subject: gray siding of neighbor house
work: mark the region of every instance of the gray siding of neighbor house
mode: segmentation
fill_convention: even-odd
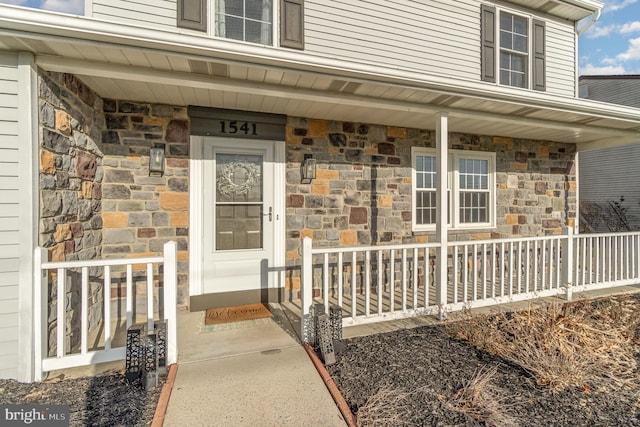
[[[627,209],[626,214],[632,229],[640,229],[640,140],[638,144],[579,153],[579,196],[581,204],[594,203],[605,206],[610,202],[618,202],[623,196],[625,200],[621,205]],[[584,79],[580,81],[580,96],[588,99],[640,108],[640,78],[610,78],[604,77],[600,79]],[[593,224],[597,230],[602,232],[609,231],[607,223]],[[606,222],[618,221],[619,218],[604,218]]]
[[[19,168],[18,83],[18,55],[0,52],[0,378],[16,378],[18,373],[18,364],[19,282],[20,248],[19,223],[20,219],[19,184]]]
[[[474,81],[481,80],[480,9],[483,2],[476,0],[461,0],[454,2],[446,0],[419,1],[391,0],[364,1],[360,0],[305,0],[304,5],[304,52],[313,55],[434,75]],[[504,3],[503,10],[521,14],[529,19],[542,19],[546,26],[546,93],[573,97],[575,93],[575,33],[573,23]],[[98,19],[170,31],[213,36],[215,27],[209,21],[206,33],[176,27],[177,0],[93,0],[88,4],[86,14]],[[207,16],[211,19],[214,15],[210,9]]]

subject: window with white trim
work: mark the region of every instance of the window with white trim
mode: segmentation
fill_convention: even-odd
[[[527,18],[502,11],[500,14],[499,29],[500,53],[499,66],[500,74],[500,84],[525,88],[528,88],[529,40],[529,23]]]
[[[273,33],[273,6],[271,0],[216,0],[215,19],[215,35],[220,37],[266,45],[272,45]]]
[[[532,15],[523,15],[509,9],[505,10],[501,7],[483,4],[481,8],[481,80],[502,85],[542,91],[546,91],[546,25],[544,21],[537,19]]]
[[[477,152],[458,150],[451,150],[448,157],[447,192],[448,205],[447,210],[447,223],[450,228],[483,228],[495,226],[495,153]],[[417,231],[424,230],[434,230],[437,218],[436,201],[436,153],[435,149],[412,147],[413,185],[413,229]]]

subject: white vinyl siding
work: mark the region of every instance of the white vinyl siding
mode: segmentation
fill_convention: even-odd
[[[86,15],[97,19],[114,22],[119,22],[156,29],[177,30],[176,22],[177,16],[177,0],[171,0],[93,0],[87,8]]]
[[[18,378],[18,327],[19,289],[20,241],[19,232],[20,228],[19,173],[20,168],[19,161],[18,90],[18,58],[16,54],[0,52],[0,378]]]
[[[305,51],[344,59],[433,74],[442,74],[463,79],[478,79],[480,72],[479,42],[480,38],[479,2],[467,0],[452,2],[445,1],[411,2],[398,0],[381,2],[342,0],[332,1],[329,7],[324,0],[305,0]]]
[[[573,23],[566,21],[561,21],[553,19],[541,18],[545,21],[546,27],[546,92],[555,95],[567,96],[571,97],[575,96],[576,61],[575,42],[575,33]]]

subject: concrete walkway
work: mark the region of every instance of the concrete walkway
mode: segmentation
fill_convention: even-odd
[[[264,319],[211,326],[203,326],[204,312],[178,314],[178,341],[179,355],[177,375],[168,406],[163,426],[342,426],[346,425],[332,398],[305,351],[292,335],[293,325],[287,323],[287,316],[280,316],[277,322],[271,319]]]

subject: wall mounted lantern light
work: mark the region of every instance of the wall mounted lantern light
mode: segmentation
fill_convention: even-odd
[[[304,154],[304,160],[302,166],[302,183],[311,183],[312,180],[316,178],[316,159],[313,158],[311,154]]]
[[[164,172],[165,162],[165,144],[158,144],[150,149],[149,170],[149,176],[163,176]]]

